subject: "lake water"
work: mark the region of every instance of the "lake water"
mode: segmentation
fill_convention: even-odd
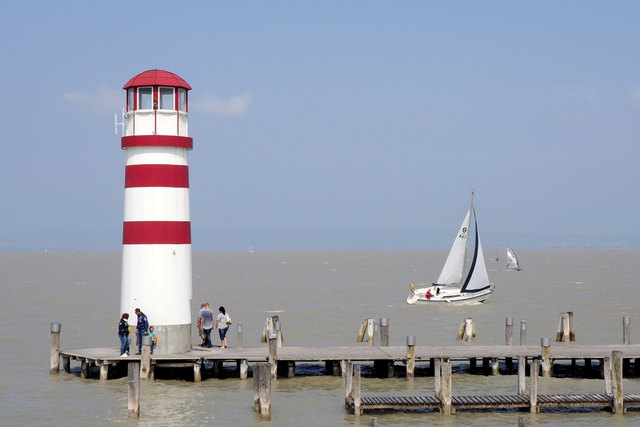
[[[266,316],[279,314],[286,345],[364,345],[354,342],[362,319],[388,317],[391,345],[405,345],[407,335],[415,335],[417,345],[466,345],[455,339],[461,320],[472,316],[477,328],[476,344],[503,344],[505,317],[514,317],[514,343],[519,343],[519,320],[527,320],[527,344],[539,344],[541,336],[554,340],[561,312],[573,311],[578,344],[622,344],[622,315],[631,315],[631,343],[638,343],[640,315],[640,250],[518,251],[523,271],[505,271],[505,262],[487,262],[490,277],[497,290],[485,304],[470,306],[410,306],[405,303],[409,284],[435,280],[446,257],[445,251],[401,252],[318,252],[194,253],[194,318],[201,301],[226,307],[236,323],[244,323],[244,347],[261,346],[259,339]],[[50,322],[62,322],[62,349],[119,346],[116,330],[119,317],[120,253],[65,253],[45,252],[41,253],[0,253],[4,307],[0,314],[2,349],[0,356],[0,425],[194,425],[201,424],[251,426],[255,425],[298,426],[366,425],[371,415],[377,417],[379,425],[517,425],[519,415],[527,417],[528,425],[574,425],[579,426],[640,425],[640,411],[631,411],[624,416],[601,411],[568,411],[534,414],[523,412],[459,412],[450,418],[427,412],[387,412],[355,417],[344,410],[342,378],[314,374],[321,370],[310,365],[300,370],[306,375],[277,380],[272,391],[272,421],[262,421],[253,411],[252,381],[209,378],[200,383],[178,380],[159,380],[142,384],[140,421],[127,419],[127,378],[111,380],[79,379],[78,366],[72,362],[73,374],[49,375]],[[514,393],[517,376],[503,375],[496,377],[456,373],[453,378],[453,394],[473,394],[491,389],[493,393]],[[363,393],[433,394],[433,377],[419,375],[415,380],[363,378]],[[600,379],[540,378],[540,392],[603,392],[604,384]],[[640,393],[640,378],[629,378],[624,383],[625,393]],[[229,331],[229,346],[235,346],[236,330]],[[193,344],[199,341],[194,331]]]

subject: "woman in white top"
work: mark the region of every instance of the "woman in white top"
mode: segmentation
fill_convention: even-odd
[[[229,324],[230,322],[225,309],[222,305],[219,308],[219,313],[216,318],[216,328],[218,329],[219,335],[221,342],[221,348],[227,348],[226,338],[226,334],[229,328]]]

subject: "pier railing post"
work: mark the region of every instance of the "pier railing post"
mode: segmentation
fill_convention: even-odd
[[[243,323],[237,323],[237,344],[236,344],[238,348],[242,348],[243,346]]]
[[[520,346],[524,346],[526,343],[526,337],[527,321],[525,320],[521,320],[520,323]]]
[[[553,365],[552,361],[550,357],[550,338],[541,338],[541,344],[542,366],[542,377],[550,377],[552,374]]]
[[[353,389],[354,411],[354,415],[362,415],[361,398],[361,365],[355,365],[353,369],[354,378],[353,379]]]
[[[530,380],[531,384],[530,389],[530,412],[534,413],[539,411],[537,399],[537,394],[538,374],[540,361],[537,358],[532,361],[530,373]]]
[[[269,364],[265,363],[257,363],[253,365],[253,377],[254,399],[254,408],[257,413],[258,411],[263,419],[270,419],[271,405],[271,368]]]
[[[379,320],[380,332],[380,341],[379,346],[384,347],[382,346],[386,347],[389,346],[389,319],[387,318],[380,318]]]
[[[128,365],[128,416],[131,418],[140,418],[140,362],[130,362]]]
[[[630,343],[630,317],[631,316],[625,315],[622,320],[623,320],[623,344],[625,345],[629,345]]]
[[[415,336],[407,336],[407,352],[406,359],[407,357],[406,372],[406,379],[413,379],[415,372]]]
[[[623,360],[623,353],[620,351],[613,351],[611,357],[613,384],[613,412],[620,413],[624,413],[623,388],[623,374],[622,370]]]
[[[269,363],[271,367],[271,378],[275,380],[277,377],[277,336],[278,338],[277,332],[274,328],[268,331],[269,355]]]
[[[56,322],[52,322],[50,326],[51,336],[51,355],[50,374],[59,374],[60,354],[60,341],[61,323]]]

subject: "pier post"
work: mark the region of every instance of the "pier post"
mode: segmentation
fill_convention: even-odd
[[[574,315],[572,311],[568,312],[567,311],[569,326],[569,334],[570,342],[575,342],[576,340],[576,336],[574,326]]]
[[[345,396],[345,403],[346,405],[346,400],[353,397],[353,363],[349,360],[342,360],[341,363],[342,373],[344,382]]]
[[[363,411],[361,405],[361,365],[355,365],[353,371],[354,369],[353,388],[354,412],[355,415],[362,415]]]
[[[140,368],[141,370],[140,375],[141,379],[146,380],[148,379],[151,362],[151,348],[153,344],[153,337],[150,335],[146,335],[142,337],[142,343],[141,364]]]
[[[605,386],[605,394],[610,396],[613,394],[612,387],[612,380],[611,357],[605,357],[603,360],[603,374]]]
[[[202,378],[201,371],[202,373],[202,360],[197,360],[193,365],[193,372],[194,382],[201,382]]]
[[[375,324],[375,320],[371,318],[367,320],[367,341],[369,346],[374,346],[374,336]]]
[[[107,380],[108,378],[108,374],[110,363],[103,361],[102,361],[100,365],[100,380]]]
[[[415,372],[415,336],[407,336],[407,351],[406,378],[408,379],[413,379]]]
[[[538,375],[540,360],[535,358],[532,362],[530,373],[530,380],[531,384],[530,389],[530,412],[533,413],[539,412],[539,409],[537,399],[537,393]]]
[[[623,353],[620,351],[613,351],[611,357],[613,388],[613,412],[618,413],[624,413],[623,388],[623,376],[622,367]]]
[[[60,341],[61,323],[56,322],[52,322],[50,326],[51,338],[51,355],[50,374],[59,374],[60,354]]]
[[[491,359],[491,363],[492,375],[499,375],[499,358],[495,357],[494,357],[492,358]]]
[[[130,362],[128,365],[128,416],[131,418],[140,418],[140,362]]]
[[[81,362],[80,377],[84,379],[88,378],[89,377],[90,369],[89,361],[87,359],[83,359]]]
[[[63,359],[63,364],[62,362],[64,372],[69,373],[71,372],[70,365],[70,357],[68,356],[63,356],[62,361]]]
[[[465,319],[465,323],[464,340],[467,342],[471,342],[476,336],[476,331],[474,322],[472,318],[467,318]]]
[[[622,320],[623,320],[623,344],[625,345],[629,345],[630,343],[630,317],[631,316],[625,315]]]
[[[242,359],[237,362],[239,373],[239,378],[243,380],[247,379],[248,377],[248,360],[246,359]]]
[[[526,376],[526,372],[527,356],[519,356],[518,359],[518,384],[517,382],[518,395],[524,396],[526,392],[526,385],[525,380]]]
[[[551,377],[553,368],[553,363],[550,357],[550,338],[541,338],[541,342],[542,366],[542,377]]]
[[[277,346],[279,348],[281,348],[283,344],[283,337],[280,320],[274,322],[274,328],[276,332],[276,336]]]
[[[243,323],[237,323],[237,344],[236,344],[238,348],[243,348]]]
[[[266,363],[257,363],[253,365],[253,378],[254,400],[254,408],[257,413],[258,411],[263,419],[270,419],[271,405],[271,389],[272,369],[270,365]]]
[[[387,318],[380,318],[379,320],[380,332],[379,330],[380,336],[380,342],[379,346],[384,346],[385,347],[389,346],[389,319]]]
[[[521,320],[520,323],[520,346],[522,346],[526,344],[526,337],[527,321],[525,320]]]
[[[513,317],[510,316],[505,318],[505,345],[511,346],[513,341]],[[512,357],[505,357],[505,363],[506,367],[510,372],[513,368],[513,361]]]
[[[433,366],[434,372],[434,391],[435,397],[440,398],[442,397],[442,358],[435,358]]]
[[[449,358],[443,358],[441,363],[442,375],[442,385],[441,408],[441,412],[446,415],[452,414],[456,413],[452,405],[452,385],[451,366],[451,362]]]
[[[271,367],[271,378],[275,380],[277,377],[277,333],[275,329],[268,330],[269,355],[269,363]]]

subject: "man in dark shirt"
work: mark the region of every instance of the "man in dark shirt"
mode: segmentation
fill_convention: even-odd
[[[142,336],[148,335],[148,331],[149,325],[147,317],[139,308],[135,308],[135,313],[137,316],[137,322],[136,331],[138,351],[136,354],[139,355],[141,354],[142,346]]]

